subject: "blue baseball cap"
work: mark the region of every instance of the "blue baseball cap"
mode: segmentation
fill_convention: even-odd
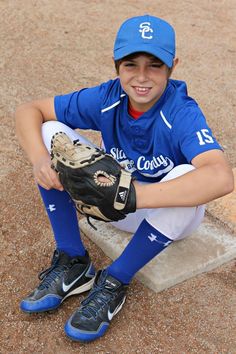
[[[161,60],[170,68],[173,66],[173,60],[175,56],[175,32],[172,26],[168,22],[156,17],[148,15],[134,17],[125,21],[121,26],[117,34],[114,46],[114,60],[118,60],[128,55],[138,52],[145,52],[153,55]]]

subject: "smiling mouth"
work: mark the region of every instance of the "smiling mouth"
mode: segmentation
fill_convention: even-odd
[[[138,95],[145,95],[149,93],[151,89],[151,87],[145,87],[133,86],[134,89]]]

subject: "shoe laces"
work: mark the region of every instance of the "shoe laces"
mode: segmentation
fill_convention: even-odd
[[[114,295],[109,290],[105,289],[104,288],[104,283],[100,284],[101,285],[94,284],[94,286],[87,298],[81,302],[82,307],[81,307],[79,311],[83,316],[96,318],[100,309],[107,305],[108,301],[109,300],[113,299]]]
[[[68,268],[64,265],[52,265],[52,266],[45,270],[40,273],[38,277],[42,281],[40,285],[39,284],[39,289],[48,288],[52,283],[52,282],[56,281],[57,277],[61,275],[62,271],[66,270]]]
[[[64,270],[68,269],[69,265],[59,264],[58,264],[60,256],[58,251],[56,250],[54,253],[51,266],[40,273],[39,274],[38,278],[41,280],[41,284],[39,285],[39,289],[48,288],[61,274]]]

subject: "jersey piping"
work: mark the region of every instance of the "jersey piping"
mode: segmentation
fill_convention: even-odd
[[[103,113],[110,110],[111,109],[115,107],[120,104],[121,101],[119,100],[113,104],[112,105],[101,110],[101,113]],[[121,94],[120,97],[121,98],[127,95],[124,94]]]
[[[163,120],[169,129],[172,129],[172,125],[168,122],[162,111],[160,111],[160,114]]]

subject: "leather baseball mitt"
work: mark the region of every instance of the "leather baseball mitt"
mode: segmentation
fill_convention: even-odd
[[[72,142],[68,136],[64,132],[59,132],[54,135],[51,141],[51,152],[52,168],[58,173],[60,181],[64,188],[69,194],[74,202],[78,211],[85,216],[90,224],[89,217],[100,220],[107,221],[117,221],[123,219],[129,213],[135,212],[136,208],[136,195],[134,186],[132,180],[131,174],[122,167],[112,156],[107,154],[102,150],[82,143],[78,140]]]

